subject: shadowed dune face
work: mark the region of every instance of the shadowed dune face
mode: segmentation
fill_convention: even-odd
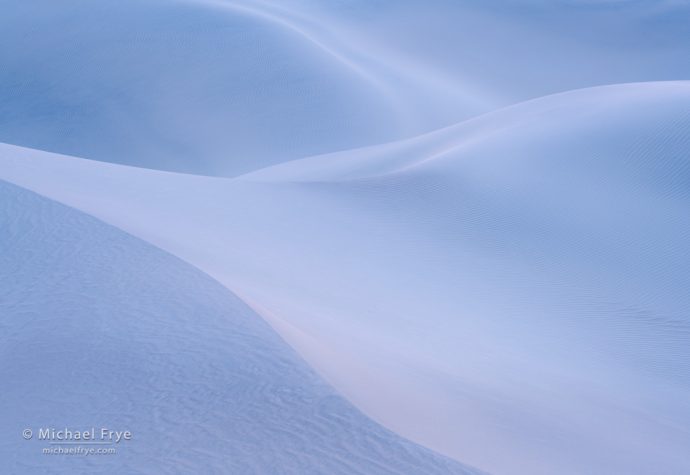
[[[690,340],[688,287],[688,144],[690,85],[684,81],[622,85],[576,91],[524,103],[416,138],[377,147],[295,161],[232,180],[169,174],[94,162],[7,146],[3,147],[0,177],[99,217],[194,264],[240,295],[349,400],[395,432],[488,472],[538,474],[682,473],[687,470]]]
[[[208,2],[142,1],[115,1],[93,2],[72,0],[66,4],[49,1],[6,4],[0,24],[3,68],[0,74],[0,137],[2,141],[90,158],[152,168],[207,174],[233,174],[293,158],[390,139],[411,131],[396,99],[383,80],[301,30],[299,26],[256,7]]]

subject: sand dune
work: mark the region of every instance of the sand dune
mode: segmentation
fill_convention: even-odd
[[[95,216],[182,259],[218,280],[261,315],[324,377],[363,412],[399,434],[470,465],[495,474],[612,474],[684,473],[690,469],[686,448],[690,443],[690,344],[687,237],[690,233],[687,153],[690,125],[690,86],[688,82],[655,82],[584,89],[518,104],[432,133],[395,143],[290,162],[232,179],[175,174],[90,161],[6,145],[0,151],[0,178]]]

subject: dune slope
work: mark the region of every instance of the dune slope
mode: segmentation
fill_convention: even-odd
[[[612,474],[684,473],[690,469],[686,448],[690,443],[690,301],[686,290],[690,282],[688,254],[690,89],[688,81],[621,85],[575,91],[530,101],[406,141],[292,162],[236,179],[209,178],[137,169],[5,146],[0,155],[0,177],[98,217],[180,257],[217,279],[260,313],[315,368],[360,409],[395,432],[469,464],[497,474]]]
[[[0,328],[4,339],[0,352],[0,377],[3,383],[0,412],[4,427],[0,439],[3,472],[29,474],[158,474],[169,473],[240,474],[288,473],[293,474],[466,474],[479,473],[407,441],[373,423],[324,383],[255,313],[215,281],[182,261],[121,231],[74,210],[0,180]],[[113,445],[118,453],[103,455],[45,455],[40,452],[50,443],[38,440],[39,428],[87,430],[93,427],[132,432],[132,440]],[[33,440],[25,441],[21,435],[26,427],[34,430]]]

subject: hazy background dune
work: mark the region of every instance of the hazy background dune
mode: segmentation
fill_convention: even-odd
[[[0,141],[87,158],[145,167],[213,175],[231,176],[278,162],[404,138],[458,122],[474,115],[541,95],[600,84],[686,78],[690,70],[687,56],[690,10],[686,2],[450,1],[363,1],[151,0],[60,1],[35,0],[27,2],[2,1],[0,24]]]

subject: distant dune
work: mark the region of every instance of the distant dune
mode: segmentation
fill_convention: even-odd
[[[690,33],[690,9],[686,2],[655,1],[643,2],[515,1],[395,0],[100,0],[96,3],[82,0],[16,2],[5,0],[0,21],[0,142],[126,165],[208,175],[233,176],[288,160],[393,141],[431,131],[522,100],[581,87],[635,81],[665,80],[690,77],[686,46]]]

